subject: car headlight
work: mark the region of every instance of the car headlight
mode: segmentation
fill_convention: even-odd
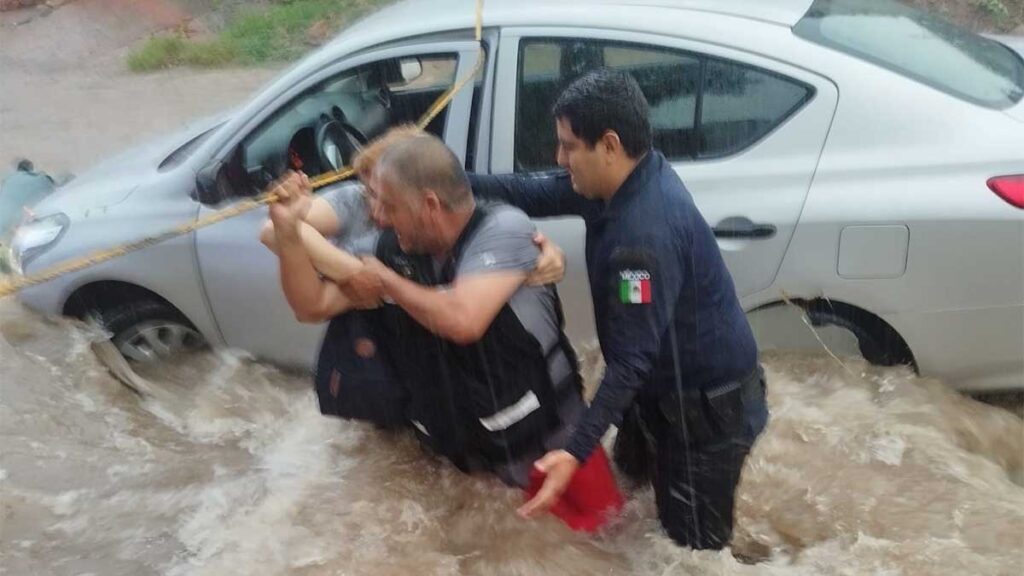
[[[11,263],[16,272],[20,273],[23,267],[35,258],[56,244],[66,231],[70,223],[69,219],[65,214],[60,213],[28,221],[15,230],[11,244]]]

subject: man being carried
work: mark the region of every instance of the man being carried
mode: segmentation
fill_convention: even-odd
[[[374,253],[382,224],[377,196],[369,185],[377,159],[391,145],[424,132],[412,124],[393,127],[361,150],[352,164],[360,180],[336,186],[319,197],[310,195],[308,181],[300,173],[291,173],[271,186],[272,191],[290,200],[271,207],[269,220],[261,231],[260,240],[280,258],[280,279],[287,301],[300,321],[308,323],[330,322],[319,354],[314,380],[322,414],[367,421],[384,427],[406,426],[406,393],[392,371],[385,347],[381,346],[380,310],[370,309],[379,306],[379,281],[375,276],[358,273],[363,267],[357,256]],[[538,234],[534,239],[542,251],[528,282],[540,284],[560,279],[564,268],[564,256],[558,248]]]

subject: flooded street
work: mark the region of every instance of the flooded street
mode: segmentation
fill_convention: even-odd
[[[0,538],[0,574],[212,574],[480,575],[495,574],[1016,574],[1024,559],[1024,423],[1010,412],[963,398],[940,383],[916,378],[904,370],[878,370],[848,361],[846,370],[828,356],[767,356],[772,421],[750,456],[739,491],[738,520],[733,552],[694,552],[674,546],[659,530],[650,489],[629,487],[626,513],[604,534],[593,539],[572,533],[551,518],[530,524],[513,515],[521,494],[488,477],[468,477],[421,451],[412,438],[320,416],[308,379],[226,352],[208,352],[139,372],[157,387],[157,397],[142,398],[116,381],[95,357],[89,342],[101,337],[82,325],[41,319],[9,299],[0,302],[0,364],[3,368],[0,429],[3,523]]]
[[[259,69],[203,71],[172,70],[155,74],[131,74],[123,63],[130,48],[141,38],[172,24],[177,16],[163,0],[75,0],[43,16],[31,10],[0,13],[0,123],[4,132],[0,140],[0,174],[13,167],[12,159],[27,156],[40,169],[55,175],[80,172],[131,146],[171,132],[185,124],[233,107],[275,75],[277,70]]]
[[[596,538],[571,532],[551,516],[529,523],[514,515],[523,495],[488,476],[467,476],[422,450],[412,436],[321,416],[309,378],[224,349],[202,352],[138,369],[156,393],[142,397],[113,378],[92,347],[106,336],[78,322],[39,317],[8,297],[0,301],[0,575],[113,576],[346,575],[843,575],[1019,575],[1024,562],[1024,424],[1019,396],[1004,409],[965,398],[940,381],[919,378],[907,369],[881,369],[826,354],[765,353],[771,421],[747,460],[738,494],[736,530],[731,550],[694,552],[672,544],[657,521],[652,490],[622,482],[628,501],[621,517]],[[273,70],[187,71],[132,76],[122,68],[127,46],[165,24],[99,8],[104,2],[80,0],[28,25],[1,18],[0,162],[27,155],[44,171],[81,171],[107,155],[237,103],[277,73]],[[592,388],[601,375],[600,361],[592,351],[584,354],[586,379]]]

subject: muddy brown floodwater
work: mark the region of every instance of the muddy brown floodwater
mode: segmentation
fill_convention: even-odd
[[[307,377],[284,372],[231,352],[207,352],[139,371],[163,392],[158,398],[141,398],[112,378],[89,347],[99,335],[76,323],[41,319],[8,298],[0,303],[0,478],[2,482],[0,573],[15,575],[276,574],[325,575],[797,574],[1012,575],[1024,564],[1024,423],[1012,413],[962,397],[941,383],[918,378],[904,370],[880,370],[849,359],[845,369],[826,355],[767,355],[772,421],[752,452],[739,487],[736,534],[732,551],[696,552],[676,547],[658,529],[650,488],[627,487],[628,504],[622,517],[600,537],[578,536],[550,518],[528,523],[513,515],[521,495],[487,476],[468,477],[421,451],[411,437],[320,416]],[[597,360],[587,354],[589,380],[599,372]]]

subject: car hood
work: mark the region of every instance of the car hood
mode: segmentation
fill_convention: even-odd
[[[197,136],[223,122],[229,115],[221,114],[192,123],[181,130],[127,150],[94,166],[56,190],[36,206],[35,213],[40,216],[62,212],[73,218],[84,217],[123,202],[137,190],[160,176],[159,166],[173,151]]]

